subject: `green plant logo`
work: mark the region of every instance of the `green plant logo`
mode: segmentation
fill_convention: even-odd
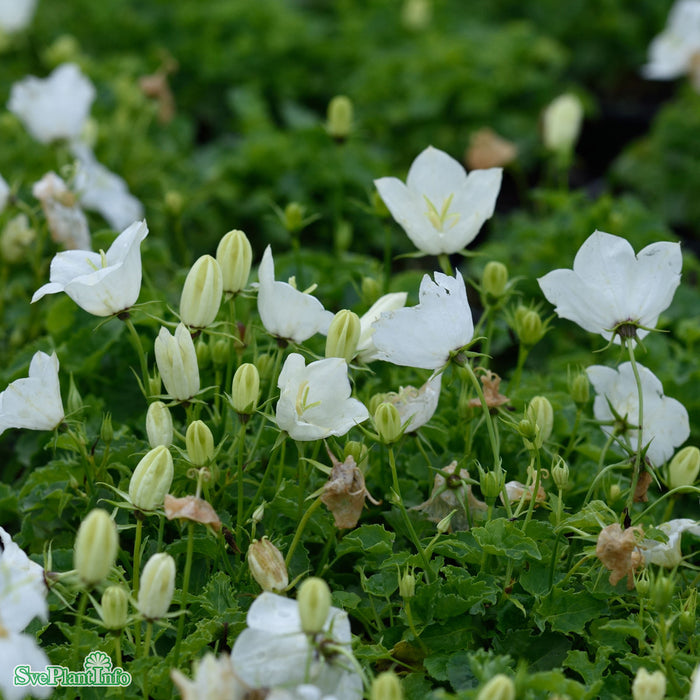
[[[132,680],[131,674],[119,667],[113,668],[109,655],[101,651],[92,651],[85,657],[82,671],[71,671],[65,666],[48,665],[45,670],[33,672],[29,665],[19,665],[14,668],[13,684],[17,687],[37,686],[88,687],[107,687],[112,686],[125,687],[131,684]]]

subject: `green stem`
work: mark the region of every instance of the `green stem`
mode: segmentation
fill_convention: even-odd
[[[519,388],[523,368],[529,352],[529,348],[522,344],[519,345],[517,362],[515,371],[509,385],[510,392],[514,391]]]
[[[173,667],[177,667],[184,628],[184,620],[186,611],[193,554],[194,536],[194,521],[188,522],[188,540],[187,544],[185,568],[183,578],[183,582],[180,609],[181,613],[178,621],[178,625],[173,662]]]
[[[304,514],[300,521],[285,558],[285,565],[289,568],[292,556],[311,517],[322,503],[321,498],[317,497],[312,503]]]
[[[536,466],[535,464],[536,473],[532,495],[530,497],[528,510],[523,524],[522,531],[525,532],[528,524],[532,516],[540,484],[541,474],[541,467],[540,450],[536,448]]]
[[[245,452],[245,445],[246,423],[241,421],[238,438],[239,442],[237,465],[237,504],[236,525],[237,541],[242,543],[243,511],[244,496],[243,479],[243,463]]]
[[[126,326],[129,331],[130,339],[139,358],[143,385],[144,396],[148,399],[149,389],[149,378],[147,360],[140,338],[130,317],[123,319]]]
[[[631,485],[626,507],[626,513],[630,513],[633,505],[636,488],[640,474],[641,462],[641,457],[643,449],[643,393],[641,381],[634,353],[633,341],[630,338],[625,340],[638,392],[638,403],[639,407],[638,418],[637,447],[636,451]]]
[[[583,505],[586,505],[591,497],[594,493],[594,489],[600,478],[616,465],[610,465],[604,468],[602,466],[605,460],[606,455],[615,439],[614,433],[611,433],[608,437],[601,454],[597,468],[597,472],[596,476],[593,480],[583,501]]]
[[[421,647],[424,652],[427,652],[427,648],[424,643],[420,638],[415,626],[410,606],[410,601],[407,597],[404,601],[404,612],[405,612],[409,627],[414,637]]]
[[[146,634],[144,640],[142,651],[142,657],[145,658],[149,655],[152,636],[153,622],[149,620],[146,627]],[[145,677],[147,680],[148,675],[146,672]],[[145,697],[148,697],[147,693]]]
[[[74,634],[74,641],[73,645],[74,649],[74,667],[77,671],[79,667],[80,657],[80,638],[82,633],[83,621],[87,607],[88,597],[88,593],[86,590],[82,590],[77,613],[76,618]]]
[[[136,528],[134,546],[133,563],[133,585],[132,589],[134,598],[138,599],[140,571],[141,549],[143,518],[143,514],[135,510],[136,524]],[[141,637],[141,622],[137,620],[135,624],[135,642],[137,649],[140,645]]]
[[[438,256],[438,261],[442,269],[445,274],[450,276],[454,276],[453,269],[449,259],[449,255],[443,253]]]

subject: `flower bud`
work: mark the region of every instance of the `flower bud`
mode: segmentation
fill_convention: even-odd
[[[331,322],[327,335],[325,354],[326,357],[334,357],[343,358],[348,364],[355,355],[360,337],[361,327],[360,320],[357,314],[344,308],[336,314]]]
[[[90,588],[107,577],[116,559],[118,547],[118,537],[116,525],[107,512],[102,509],[93,509],[81,523],[76,536],[74,547],[74,566],[84,584]]]
[[[361,285],[361,294],[363,305],[370,306],[381,296],[381,287],[376,278],[366,276],[362,278]]]
[[[195,350],[197,358],[198,366],[201,370],[207,368],[211,359],[211,351],[209,345],[204,338],[200,336],[195,346]]]
[[[34,241],[36,237],[36,233],[34,229],[30,227],[29,220],[25,214],[20,214],[8,221],[0,235],[0,254],[5,261],[9,263],[18,263],[26,259],[28,249]]]
[[[385,444],[390,444],[397,441],[401,436],[401,417],[396,407],[387,401],[379,404],[374,414],[374,423],[381,441]]]
[[[182,212],[184,205],[184,197],[180,192],[173,190],[168,190],[165,194],[164,201],[166,210],[177,217]]]
[[[159,507],[163,506],[165,496],[169,491],[174,476],[173,459],[167,446],[159,445],[151,450],[142,458],[134,471],[129,484],[129,498],[132,504],[141,511],[152,511]]]
[[[544,111],[542,119],[542,133],[544,146],[551,151],[568,154],[572,151],[579,136],[583,117],[583,107],[579,98],[572,94],[564,94],[552,101]]]
[[[443,534],[449,531],[450,525],[453,517],[457,511],[454,508],[449,514],[444,517],[438,522],[436,527],[439,534]]]
[[[103,419],[101,424],[100,433],[100,437],[103,442],[107,445],[111,443],[114,437],[114,431],[112,423],[111,413],[107,412],[108,413],[103,414]]]
[[[492,303],[502,297],[505,293],[507,289],[508,277],[508,269],[504,264],[496,261],[490,261],[484,268],[482,279],[482,288],[489,302]]]
[[[569,467],[566,461],[560,457],[556,457],[550,472],[555,485],[560,491],[564,491],[567,488],[569,479]]]
[[[209,255],[204,255],[197,260],[190,270],[184,284],[180,301],[180,316],[183,323],[190,327],[197,328],[204,328],[210,325],[216,317],[221,303],[223,291],[223,281],[221,268],[215,258]]]
[[[284,210],[284,214],[283,223],[286,230],[291,233],[298,231],[304,226],[304,213],[305,213],[303,205],[293,201],[287,204]]]
[[[215,367],[226,367],[230,353],[230,344],[228,339],[220,338],[214,342],[210,349],[211,351],[211,358]]]
[[[348,441],[345,445],[343,452],[343,461],[347,460],[347,457],[352,456],[357,467],[363,472],[366,467],[368,458],[369,450],[367,446],[357,441]]]
[[[669,605],[673,597],[675,590],[675,585],[672,577],[659,573],[653,582],[651,588],[651,598],[652,606],[657,613],[661,614]]]
[[[397,675],[391,671],[386,671],[381,673],[374,679],[372,683],[370,696],[371,700],[403,700],[403,693],[401,683]]]
[[[68,413],[75,413],[81,410],[83,406],[82,398],[74,381],[73,375],[71,372],[69,382],[69,386],[67,400],[67,407]]]
[[[157,553],[150,557],[143,570],[139,588],[137,605],[138,609],[145,619],[153,620],[163,617],[167,612],[172,600],[174,590],[176,571],[174,559],[166,553]]]
[[[608,493],[608,503],[611,504],[615,503],[620,497],[622,492],[620,485],[615,483],[610,486]]]
[[[106,628],[112,630],[120,630],[127,626],[129,594],[123,587],[116,585],[107,587],[102,596],[100,613],[102,620]]]
[[[328,106],[326,129],[330,136],[337,141],[342,142],[351,134],[353,126],[353,102],[346,96],[341,95],[333,97]]]
[[[402,598],[412,598],[415,594],[416,580],[412,570],[407,569],[399,579],[399,593]]]
[[[481,466],[477,464],[480,480],[480,489],[483,496],[487,502],[493,503],[497,497],[501,494],[505,481],[505,474],[500,465],[493,470],[486,472]]]
[[[349,250],[352,244],[353,238],[353,227],[350,221],[344,220],[340,220],[333,231],[334,249],[337,255],[341,255]]]
[[[244,363],[237,368],[233,378],[231,396],[231,402],[234,409],[239,415],[248,415],[254,413],[259,398],[260,390],[260,376],[257,368],[254,364],[248,363]]]
[[[255,361],[255,364],[259,371],[260,378],[265,379],[272,373],[274,366],[274,358],[272,354],[267,353],[259,355]]]
[[[645,668],[639,667],[632,685],[632,694],[633,700],[664,700],[666,693],[666,679],[664,673],[658,670],[650,674]]]
[[[297,600],[302,629],[305,633],[313,635],[322,631],[330,610],[331,596],[330,589],[324,580],[316,577],[312,577],[305,580],[298,589]]]
[[[544,325],[540,316],[536,310],[520,306],[515,315],[516,323],[516,332],[522,345],[526,347],[533,347],[541,340],[545,333]]]
[[[570,379],[569,386],[569,391],[572,399],[578,407],[582,407],[588,402],[590,393],[590,382],[586,373],[582,371],[583,372],[578,372]]]
[[[167,447],[171,446],[173,439],[173,421],[169,410],[163,402],[159,401],[155,401],[149,405],[146,417],[146,429],[150,447],[154,448],[160,445]]]
[[[527,443],[535,443],[537,436],[537,425],[528,416],[519,421],[517,430]]]
[[[687,446],[675,454],[670,463],[668,468],[669,472],[668,484],[670,489],[686,486],[693,486],[697,478],[700,471],[700,449],[695,446]]]
[[[635,588],[640,598],[648,598],[651,586],[649,577],[648,573],[645,568],[638,576],[635,580]]]
[[[153,377],[149,376],[148,379],[148,396],[156,396],[161,394],[161,378],[159,372],[156,372]]]
[[[203,466],[209,463],[214,454],[214,439],[210,429],[202,420],[194,420],[188,427],[186,433],[186,448],[189,461],[195,466]]]
[[[546,397],[540,396],[536,396],[531,401],[527,408],[526,415],[537,427],[537,437],[534,442],[538,448],[548,440],[552,434],[554,417],[552,404]]]
[[[490,679],[486,685],[480,690],[477,696],[477,700],[515,700],[516,695],[514,683],[509,677],[503,674],[498,674]]]
[[[177,400],[185,401],[191,398],[199,391],[200,385],[199,373],[195,348],[189,331],[184,324],[180,323],[176,329],[175,334],[171,335],[165,328],[161,328],[155,343],[155,354],[157,366],[168,394]]]
[[[404,0],[401,12],[401,20],[404,27],[409,30],[418,32],[425,29],[429,26],[432,16],[432,7],[431,0]]]
[[[252,259],[252,250],[249,240],[242,230],[232,230],[223,236],[217,247],[216,257],[221,269],[223,281],[223,291],[234,294],[246,287],[251,269]]]
[[[259,540],[254,540],[248,548],[247,559],[251,575],[264,591],[282,591],[288,586],[289,582],[287,568],[283,557],[280,551],[266,536]]]
[[[252,515],[251,519],[254,524],[258,524],[263,520],[265,508],[265,504],[264,502],[257,506]]]

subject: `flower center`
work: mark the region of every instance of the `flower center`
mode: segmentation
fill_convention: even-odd
[[[108,265],[106,257],[104,250],[100,249],[99,252],[101,260],[99,268],[90,260],[87,261],[90,267],[92,267],[96,271],[99,269],[103,269],[107,267]]]
[[[306,411],[321,404],[321,401],[317,401],[313,403],[308,404],[308,396],[310,388],[308,381],[305,381],[300,384],[298,389],[295,407],[298,416],[300,416]]]
[[[460,218],[460,214],[455,212],[451,213],[449,211],[454,195],[452,192],[449,196],[444,199],[440,210],[438,210],[434,203],[424,195],[423,196],[428,207],[425,213],[432,225],[439,231],[444,231],[450,229],[456,225]]]

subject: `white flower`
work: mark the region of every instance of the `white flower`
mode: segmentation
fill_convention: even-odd
[[[405,185],[398,178],[386,177],[374,181],[380,195],[395,220],[400,224],[416,247],[427,254],[450,254],[462,249],[474,240],[485,221],[493,215],[496,200],[501,186],[502,168],[472,171],[468,176],[460,163],[444,152],[430,146],[415,159],[410,167]]]
[[[601,334],[607,341],[612,338],[613,330],[621,324],[654,328],[660,315],[670,304],[680,281],[682,258],[679,243],[659,242],[647,246],[636,255],[628,241],[623,238],[596,230],[583,244],[575,256],[573,270],[561,269],[553,271],[537,280],[546,298],[556,306],[555,311],[562,318],[572,320],[587,331]],[[635,331],[638,338],[642,338],[649,333],[641,328]]]
[[[378,320],[383,312],[391,311],[404,307],[406,302],[407,296],[407,292],[399,292],[386,294],[379,298],[360,319],[360,336],[356,350],[357,356],[360,360],[367,363],[377,359],[376,354],[376,350],[372,338],[375,329],[371,325]]]
[[[180,323],[172,336],[166,328],[162,327],[156,339],[154,349],[157,366],[167,392],[172,397],[180,401],[186,401],[196,395],[200,388],[200,379],[196,352],[190,332],[184,324]]]
[[[58,377],[59,362],[55,352],[50,356],[40,351],[32,357],[27,378],[23,378],[13,381],[0,395],[0,434],[9,428],[26,428],[34,430],[53,430],[64,420],[64,414]]]
[[[646,564],[654,564],[668,568],[674,568],[682,562],[681,543],[681,537],[683,532],[687,531],[700,537],[700,522],[689,519],[675,519],[662,524],[657,527],[668,537],[668,542],[662,542],[650,539],[644,539],[639,544],[645,559]]]
[[[644,366],[637,364],[643,395],[643,414],[642,437],[644,444],[650,443],[646,456],[654,466],[659,466],[672,456],[676,447],[682,444],[690,435],[688,411],[678,400],[664,396],[662,384],[654,374]],[[607,423],[615,419],[610,407],[631,426],[639,426],[639,404],[637,387],[631,363],[627,362],[620,365],[617,370],[603,366],[592,366],[587,369],[587,374],[597,393],[593,407],[596,420]],[[634,427],[630,427],[625,434],[634,450],[638,448],[638,430]],[[612,425],[602,425],[602,430],[610,436],[616,428]]]
[[[294,698],[318,698],[317,694],[305,695],[300,687],[308,683],[323,695],[331,695],[338,700],[359,700],[362,696],[362,681],[351,662],[351,632],[347,614],[338,608],[331,607],[321,634],[324,638],[327,655],[320,654],[315,640],[302,631],[297,601],[264,591],[254,602],[248,612],[247,619],[248,628],[241,633],[235,643],[232,652],[233,667],[245,683],[256,688],[267,687],[288,688]]]
[[[46,655],[38,646],[32,637],[21,633],[31,620],[37,617],[45,621],[48,617],[47,591],[44,581],[44,573],[42,567],[29,559],[26,555],[12,540],[8,533],[0,526],[0,689],[7,700],[18,700],[26,695],[28,691],[39,697],[49,697],[53,688],[32,686],[19,687],[13,686],[13,676],[15,665],[30,665],[33,672],[44,670],[49,661]]]
[[[649,62],[641,68],[644,77],[655,80],[666,80],[673,79],[692,71],[694,58],[700,51],[700,0],[679,0],[674,4],[669,15],[666,27],[663,32],[654,38],[649,48]]]
[[[306,366],[302,355],[293,352],[287,358],[278,379],[278,386],[281,392],[276,411],[276,421],[280,429],[287,431],[292,439],[305,441],[345,435],[351,428],[369,417],[366,407],[358,400],[350,397],[351,388],[347,373],[347,363],[341,358],[328,358],[313,362]]]
[[[44,144],[59,139],[73,139],[79,136],[87,119],[95,94],[95,89],[89,79],[84,76],[77,65],[70,63],[59,65],[45,80],[30,75],[12,86],[7,108],[18,116],[33,137]]]
[[[440,395],[442,374],[438,374],[428,380],[419,390],[412,386],[401,387],[398,393],[392,392],[386,395],[385,400],[393,404],[398,410],[402,425],[407,424],[405,431],[407,433],[416,431],[431,419],[437,407]]]
[[[124,311],[133,305],[139,296],[142,272],[141,267],[140,244],[149,233],[145,220],[132,224],[116,238],[106,253],[74,250],[60,252],[53,258],[50,268],[50,281],[35,292],[32,298],[32,303],[49,294],[64,292],[83,309],[97,316],[108,316]]]
[[[35,11],[37,0],[0,0],[0,30],[7,34],[14,34],[26,28],[30,23],[33,17]]]
[[[695,669],[691,677],[691,683],[692,683],[688,700],[700,700],[700,664]]]
[[[375,331],[372,339],[377,350],[376,357],[397,365],[436,370],[446,365],[452,353],[469,344],[473,337],[474,327],[463,278],[458,270],[455,278],[435,271],[433,281],[427,273],[421,281],[418,306],[383,313],[373,325]]]
[[[64,180],[53,172],[49,172],[33,185],[32,194],[39,200],[47,220],[50,232],[54,241],[62,244],[68,249],[90,250],[92,245],[86,216],[79,205],[75,194],[69,189]]]
[[[10,194],[10,190],[9,186],[1,174],[0,176],[0,214],[4,210],[7,204]]]
[[[216,656],[209,651],[195,666],[193,681],[189,680],[178,669],[171,669],[170,676],[177,687],[183,700],[246,700],[249,687],[240,680],[235,672],[229,655]]]
[[[89,146],[82,143],[73,143],[71,150],[80,163],[75,178],[74,187],[82,205],[86,209],[99,212],[113,230],[122,230],[134,222],[143,218],[143,207],[140,201],[130,193],[126,182],[120,177],[98,162]]]
[[[317,333],[327,334],[334,313],[324,309],[320,301],[309,294],[301,292],[287,283],[275,280],[274,263],[269,245],[265,251],[258,272],[259,283],[257,305],[261,319],[266,330],[277,337],[301,343]]]

